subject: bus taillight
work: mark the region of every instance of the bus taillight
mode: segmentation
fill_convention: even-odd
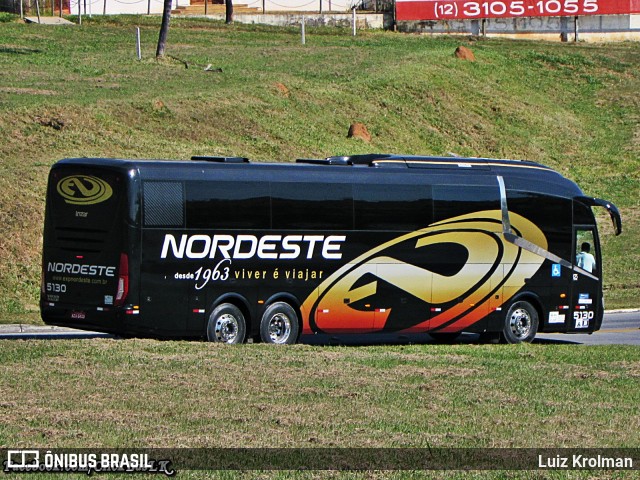
[[[126,253],[121,253],[120,258],[119,272],[117,292],[115,302],[114,301],[115,306],[121,306],[123,305],[128,293],[129,282],[128,261],[128,257]]]

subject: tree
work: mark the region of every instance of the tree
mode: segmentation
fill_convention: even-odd
[[[225,0],[225,24],[229,24],[233,23],[233,5],[232,0]]]
[[[169,29],[171,9],[172,5],[172,0],[164,0],[164,4],[162,21],[161,26],[157,47],[156,55],[156,59],[164,57],[165,53],[165,47]]]

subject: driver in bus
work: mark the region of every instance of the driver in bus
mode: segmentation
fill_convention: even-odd
[[[590,244],[587,242],[583,242],[581,246],[581,250],[577,257],[577,266],[587,271],[588,272],[592,273],[596,265],[595,258],[590,252]]]

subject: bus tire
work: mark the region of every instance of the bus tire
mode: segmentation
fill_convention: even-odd
[[[505,317],[504,326],[502,332],[502,338],[505,343],[514,344],[525,342],[531,342],[534,338],[537,332],[539,323],[538,313],[534,306],[526,301],[517,301],[510,306]]]
[[[293,344],[297,342],[299,331],[299,322],[297,313],[288,303],[282,302],[276,302],[268,306],[262,317],[260,325],[260,330],[261,338],[264,343],[275,344]]]
[[[244,316],[239,308],[232,304],[228,303],[223,303],[216,307],[210,315],[207,326],[207,339],[212,342],[232,344],[239,344],[244,342],[246,331],[246,322]]]

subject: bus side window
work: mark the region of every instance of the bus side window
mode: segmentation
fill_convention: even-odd
[[[270,190],[268,184],[254,181],[238,182],[219,181],[215,182],[207,181],[192,181],[187,183],[187,199],[186,206],[187,228],[246,229],[270,229]]]
[[[410,232],[426,227],[433,222],[433,203],[431,197],[431,187],[423,185],[418,185],[366,184],[364,185],[354,185],[354,202],[355,224],[356,230],[403,231]]]
[[[310,230],[353,230],[353,201],[351,184],[326,183],[272,182],[271,187],[272,229]]]
[[[463,215],[488,210],[500,211],[500,204],[499,191],[497,186],[488,186],[466,185],[462,188],[458,185],[438,185],[433,188],[434,204],[434,221],[441,221]]]

